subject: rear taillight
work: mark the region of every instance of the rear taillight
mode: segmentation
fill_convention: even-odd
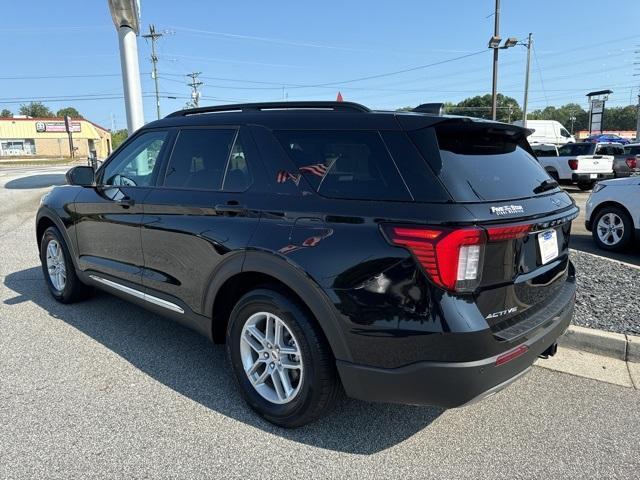
[[[480,284],[484,255],[484,248],[487,242],[496,242],[524,238],[531,231],[531,225],[525,225],[490,227],[485,229],[477,227],[453,228],[385,225],[383,229],[386,237],[393,244],[407,248],[414,256],[434,283],[450,291],[463,292],[471,292]]]
[[[569,168],[572,170],[577,170],[578,168],[578,160],[576,159],[569,159],[568,162]]]
[[[491,227],[487,228],[488,238],[489,236],[489,241],[499,241],[506,240],[523,238],[528,235],[531,229],[532,225],[519,225],[517,226],[495,227]]]
[[[473,291],[479,283],[482,269],[483,249],[486,239],[485,230],[475,227],[455,229],[426,227],[407,227],[385,226],[385,234],[391,243],[409,249],[433,281],[438,285],[448,290],[455,291]]]
[[[626,163],[630,169],[636,169],[637,167],[637,161],[636,157],[630,157],[625,160]]]

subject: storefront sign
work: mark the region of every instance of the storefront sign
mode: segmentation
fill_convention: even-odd
[[[35,123],[36,131],[40,133],[62,133],[66,132],[65,121],[38,121]],[[71,132],[81,132],[81,123],[72,121],[70,124],[70,128]]]

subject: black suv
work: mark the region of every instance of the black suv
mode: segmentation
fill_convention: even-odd
[[[46,194],[37,215],[37,237],[44,274],[53,297],[64,303],[80,300],[96,286],[181,322],[225,347],[240,391],[251,407],[271,422],[288,427],[302,425],[326,413],[343,387],[349,396],[365,400],[457,407],[494,393],[527,371],[537,357],[554,354],[557,339],[569,325],[575,300],[575,274],[567,252],[571,225],[579,209],[536,162],[526,138],[529,131],[512,125],[426,113],[422,107],[413,112],[379,112],[348,102],[286,102],[205,107],[176,112],[137,131],[95,172],[89,167],[76,167],[67,172],[67,184]]]

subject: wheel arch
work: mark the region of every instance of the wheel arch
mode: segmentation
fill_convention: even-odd
[[[348,361],[352,358],[339,326],[338,315],[326,294],[310,277],[288,261],[270,253],[254,251],[247,251],[242,259],[238,255],[226,262],[215,274],[204,300],[203,311],[211,315],[212,321],[211,337],[215,343],[223,343],[229,315],[238,299],[247,292],[261,285],[270,284],[275,286],[286,293],[294,295],[297,300],[308,309],[320,326],[336,359]]]
[[[42,208],[38,213],[36,221],[36,238],[39,257],[40,253],[41,242],[45,231],[52,226],[56,227],[62,236],[71,255],[71,259],[77,271],[78,268],[76,244],[70,238],[67,229],[61,219],[48,209]]]
[[[614,207],[622,209],[630,218],[635,229],[637,229],[640,227],[629,210],[626,206],[616,201],[612,200],[608,200],[596,206],[593,211],[591,217],[591,221],[594,226],[598,215],[600,212],[608,207]]]

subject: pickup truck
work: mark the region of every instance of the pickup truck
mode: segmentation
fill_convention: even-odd
[[[637,162],[625,155],[623,146],[615,143],[589,143],[584,142],[567,144],[557,149],[557,156],[553,155],[553,151],[542,145],[532,145],[533,152],[539,152],[538,161],[553,178],[563,183],[576,183],[581,190],[589,190],[599,180],[617,177],[626,177],[638,171]]]

